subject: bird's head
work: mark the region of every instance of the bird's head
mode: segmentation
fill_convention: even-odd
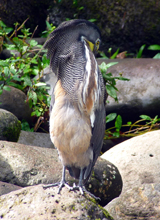
[[[96,39],[95,42],[88,40],[86,37],[82,36],[81,39],[86,42],[89,46],[92,52],[96,53],[98,50],[100,45],[100,41],[101,42],[99,38]]]
[[[76,19],[74,20],[66,21],[60,24],[50,35],[50,39],[46,42],[44,47],[48,49],[48,53],[47,54],[50,59],[50,63],[52,67],[52,70],[55,71],[57,67],[58,66],[59,66],[58,62],[60,57],[64,59],[65,56],[67,61],[69,56],[73,55],[72,52],[73,48],[72,45],[77,48],[77,51],[81,49],[79,48],[82,47],[82,43],[84,43],[90,48],[93,53],[96,53],[99,48],[101,40],[101,34],[99,28],[94,24],[93,23],[83,19]]]

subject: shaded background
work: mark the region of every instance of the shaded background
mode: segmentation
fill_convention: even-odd
[[[160,34],[160,0],[106,0],[101,0],[97,1],[93,0],[88,1],[84,0],[79,1],[73,0],[74,1],[68,0],[30,0],[0,0],[0,18],[7,26],[11,27],[16,22],[22,23],[25,19],[29,17],[29,19],[26,23],[26,27],[33,31],[38,24],[38,27],[35,33],[35,37],[39,37],[41,32],[45,30],[46,26],[45,22],[47,18],[53,25],[58,26],[63,21],[67,19],[83,18],[88,20],[93,19],[100,29],[102,33],[102,44],[100,49],[107,54],[108,48],[112,48],[113,52],[119,48],[120,52],[125,51],[135,54],[143,44],[146,44],[146,48],[142,54],[146,57],[152,57],[157,53],[152,51],[147,50],[147,46],[154,44],[159,44]]]

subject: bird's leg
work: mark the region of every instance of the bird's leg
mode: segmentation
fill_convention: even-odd
[[[102,200],[98,197],[97,197],[93,194],[86,190],[86,189],[83,184],[83,175],[84,171],[83,168],[81,168],[79,180],[79,185],[77,186],[73,186],[73,190],[75,190],[79,189],[79,190],[82,196],[83,194],[84,196],[84,192],[88,194],[96,200]]]
[[[69,189],[72,190],[72,186],[71,188],[66,182],[65,177],[65,166],[63,166],[62,174],[62,178],[61,181],[56,183],[50,184],[43,186],[44,189],[51,188],[49,187],[59,186],[58,193],[58,195],[63,187],[64,186],[65,186]]]

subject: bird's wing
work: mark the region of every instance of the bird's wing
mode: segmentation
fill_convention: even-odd
[[[91,174],[92,169],[95,164],[97,159],[100,154],[101,148],[102,148],[104,135],[105,129],[105,117],[106,119],[105,105],[103,105],[101,109],[97,109],[95,112],[95,117],[94,126],[92,130],[92,135],[90,145],[91,149],[92,147],[93,153],[93,159],[88,166],[85,171],[84,176],[84,183],[88,180]]]

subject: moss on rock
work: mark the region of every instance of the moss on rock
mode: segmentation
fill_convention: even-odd
[[[21,127],[21,123],[18,119],[15,123],[10,125],[10,127],[6,127],[3,131],[3,136],[6,137],[7,141],[17,142],[20,134]]]
[[[17,142],[20,134],[21,128],[21,123],[17,118],[16,116],[9,112],[5,110],[1,109],[0,110],[0,140],[5,140],[15,142]]]

